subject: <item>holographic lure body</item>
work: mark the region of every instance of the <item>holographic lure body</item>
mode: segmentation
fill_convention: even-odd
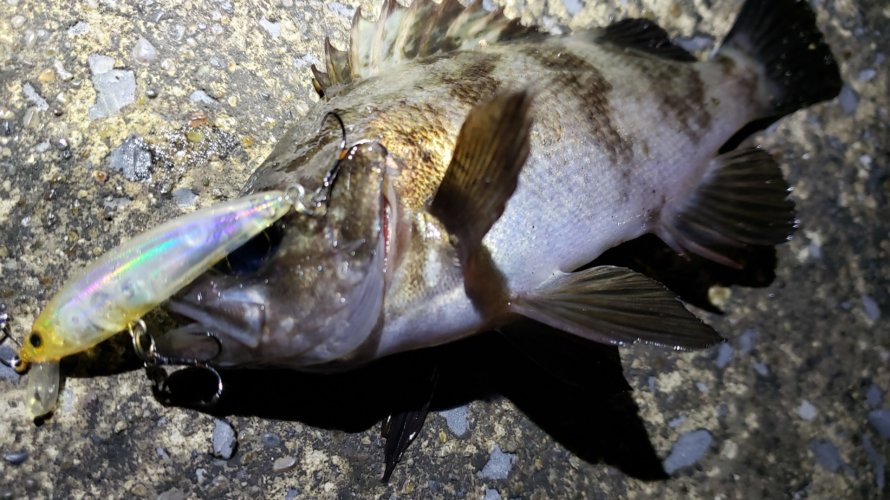
[[[32,363],[57,364],[62,357],[85,350],[123,330],[191,282],[217,262],[285,215],[292,205],[281,191],[268,191],[215,205],[172,220],[140,235],[114,248],[67,282],[50,301],[36,320],[19,354],[19,370],[24,371]],[[58,366],[36,366],[30,384],[32,412],[36,415],[48,412],[55,403],[55,390],[44,389],[58,386]]]

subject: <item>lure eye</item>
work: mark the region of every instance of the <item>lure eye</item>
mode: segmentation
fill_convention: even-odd
[[[33,333],[29,336],[28,340],[32,347],[33,347],[37,349],[41,348],[42,344],[42,338],[40,334],[38,333]]]

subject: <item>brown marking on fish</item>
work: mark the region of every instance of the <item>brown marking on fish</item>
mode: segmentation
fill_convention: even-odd
[[[633,157],[633,144],[628,138],[621,134],[615,125],[609,95],[613,87],[603,76],[597,68],[584,59],[574,54],[564,47],[553,47],[545,45],[523,46],[522,52],[546,69],[553,71],[547,91],[557,95],[562,94],[576,97],[584,108],[582,114],[587,122],[590,134],[596,138],[596,142],[604,148],[612,163],[617,165],[628,164]]]
[[[435,193],[451,158],[456,133],[446,120],[447,113],[436,104],[425,102],[408,102],[402,101],[393,102],[389,108],[373,114],[373,118],[366,129],[369,137],[377,138],[403,166],[398,177],[393,180],[396,191],[402,194],[401,201],[406,209],[421,210]]]
[[[639,81],[649,80],[656,83],[652,90],[662,97],[656,100],[659,113],[666,118],[672,117],[688,137],[694,141],[700,140],[711,127],[713,117],[707,103],[705,86],[697,67],[693,64],[678,62],[653,56],[640,51],[603,44],[602,49],[616,53],[616,57],[621,57],[624,65],[634,69],[640,73]]]
[[[464,104],[472,106],[492,96],[501,85],[501,81],[493,76],[494,72],[502,56],[496,54],[481,54],[478,58],[462,70],[459,74],[455,75],[444,72],[437,72],[433,75],[441,82],[447,84],[449,93],[454,98]]]

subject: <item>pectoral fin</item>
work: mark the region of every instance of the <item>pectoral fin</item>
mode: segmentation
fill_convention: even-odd
[[[601,266],[561,276],[528,295],[515,297],[511,305],[512,311],[553,327],[597,342],[616,345],[640,342],[679,349],[703,348],[718,343],[723,340],[714,330],[688,311],[672,293],[656,281],[629,269],[610,266]]]
[[[796,227],[794,203],[788,199],[789,188],[778,165],[767,152],[759,149],[748,149],[724,154],[714,159],[704,180],[690,198],[679,203],[665,207],[662,213],[662,225],[657,234],[679,253],[690,252],[731,267],[741,267],[721,251],[720,246],[773,245],[787,241]]]
[[[473,108],[468,115],[458,136],[451,162],[428,211],[439,219],[450,234],[457,238],[457,247],[465,279],[465,287],[468,295],[480,309],[494,313],[494,308],[501,308],[506,305],[506,291],[503,284],[503,278],[493,264],[486,250],[480,242],[504,211],[507,202],[517,187],[519,173],[528,156],[531,121],[530,109],[531,97],[526,91],[497,95],[492,99]]]

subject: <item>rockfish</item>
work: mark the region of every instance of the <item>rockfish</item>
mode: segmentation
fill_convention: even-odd
[[[738,147],[748,135],[801,108],[836,96],[841,84],[837,66],[805,0],[747,0],[729,34],[710,59],[702,62],[670,41],[664,29],[645,19],[628,19],[605,27],[556,36],[482,9],[479,1],[465,8],[455,0],[419,0],[404,8],[389,0],[375,23],[355,13],[348,50],[340,51],[327,42],[324,72],[313,66],[313,83],[322,101],[285,136],[248,181],[243,194],[273,190],[288,191],[298,208],[170,300],[166,307],[189,323],[158,340],[186,352],[190,334],[207,331],[221,343],[216,366],[272,366],[318,370],[342,369],[402,351],[437,345],[507,324],[523,316],[587,339],[611,344],[648,343],[679,349],[706,347],[722,338],[687,310],[675,295],[653,280],[626,268],[603,266],[580,270],[612,246],[652,232],[679,252],[696,254],[730,266],[735,264],[723,248],[785,242],[796,226],[794,207],[777,163],[764,150]]]

